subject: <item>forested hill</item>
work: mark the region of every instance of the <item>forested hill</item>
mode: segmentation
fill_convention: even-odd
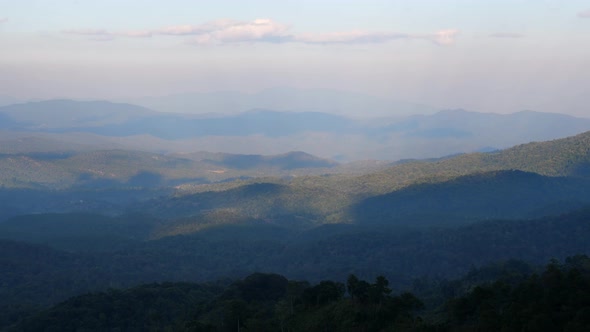
[[[387,194],[371,197],[356,204],[352,209],[355,221],[363,223],[379,223],[413,225],[423,223],[434,223],[439,225],[490,219],[538,218],[549,214],[558,215],[590,204],[590,178],[548,177],[533,173],[514,170],[500,170],[466,175],[444,182],[415,184]]]
[[[144,206],[146,211],[166,217],[195,216],[218,209],[231,209],[234,213],[270,221],[293,220],[292,215],[311,224],[376,221],[394,222],[395,218],[406,224],[411,220],[442,223],[452,219],[456,221],[469,221],[474,219],[513,218],[531,218],[568,212],[590,203],[590,197],[587,168],[590,163],[590,131],[573,137],[552,141],[528,144],[497,152],[467,154],[431,161],[410,161],[399,163],[385,170],[361,176],[345,175],[306,176],[289,179],[261,178],[239,183],[204,186],[183,186],[172,199],[160,199]]]
[[[347,174],[312,176],[268,177],[202,185],[186,184],[171,188],[146,189],[138,179],[126,192],[82,188],[78,191],[41,191],[43,196],[9,189],[1,190],[3,211],[33,211],[38,213],[0,220],[0,312],[4,312],[4,321],[18,320],[36,310],[85,292],[128,287],[154,282],[199,282],[227,278],[238,279],[255,272],[271,272],[314,283],[326,279],[344,278],[352,273],[368,281],[381,274],[400,288],[410,288],[416,277],[453,278],[488,263],[515,258],[532,263],[543,263],[550,259],[590,253],[590,183],[585,168],[589,160],[590,132],[570,138],[519,146],[503,151],[462,155],[438,160],[401,162],[384,171],[362,176]],[[281,157],[291,161],[308,160],[307,155],[296,153],[276,157],[240,157],[233,160],[225,155],[196,154],[177,163],[177,157],[154,159],[155,154],[137,153],[137,160],[123,151],[104,154],[100,152],[66,157],[81,158],[89,165],[101,166],[91,158],[116,155],[120,162],[110,166],[147,162],[181,168],[206,159],[209,165],[228,162],[238,168],[268,162],[277,168],[282,168]],[[87,199],[111,199],[94,207],[94,213],[47,214],[53,196],[84,207]],[[452,324],[471,319],[478,312],[468,311],[455,316]],[[114,200],[127,202],[117,209],[105,209]],[[355,307],[333,305],[350,314]],[[146,194],[146,200],[130,200],[141,193]],[[108,294],[97,301],[109,301],[112,294]],[[144,293],[159,292],[148,287]],[[333,315],[331,308],[321,314]]]
[[[162,155],[136,151],[114,150],[77,153],[56,156],[0,155],[2,190],[3,217],[26,213],[67,212],[96,212],[114,214],[124,211],[141,211],[167,219],[188,218],[211,220],[210,214],[230,212],[230,221],[255,219],[286,225],[316,225],[326,223],[347,223],[395,216],[402,218],[427,214],[440,221],[448,217],[458,219],[523,218],[562,213],[581,207],[590,202],[586,180],[574,180],[587,178],[590,161],[590,132],[572,137],[548,142],[532,143],[497,152],[468,154],[435,160],[401,162],[384,170],[366,175],[337,174],[346,168],[331,161],[300,152],[273,156],[197,153],[182,155]],[[37,188],[36,191],[14,191],[12,186]],[[377,201],[390,202],[376,210],[369,206]],[[215,224],[223,224],[223,220],[215,220]],[[371,211],[383,211],[379,216]],[[47,192],[48,188],[61,190]],[[523,203],[515,208],[516,201]]]
[[[261,223],[250,225],[230,225],[206,228],[191,235],[162,237],[158,239],[150,239],[149,235],[126,237],[99,229],[102,222],[107,230],[116,222],[125,223],[122,219],[95,218],[92,227],[97,228],[97,236],[91,237],[84,231],[75,234],[75,220],[84,216],[53,215],[37,216],[28,221],[23,216],[19,220],[28,224],[27,228],[53,223],[70,227],[32,238],[26,234],[0,232],[9,239],[0,240],[1,255],[0,284],[0,307],[5,309],[15,304],[42,305],[53,304],[75,294],[112,287],[125,287],[147,282],[180,281],[204,281],[227,277],[239,277],[258,271],[281,273],[291,278],[306,279],[315,282],[329,278],[342,278],[351,272],[366,279],[382,274],[398,286],[408,288],[414,279],[425,276],[434,277],[456,277],[468,271],[471,267],[513,258],[539,264],[553,258],[560,258],[590,252],[590,244],[587,240],[590,233],[590,209],[557,217],[517,221],[513,220],[481,222],[455,228],[409,229],[401,227],[371,227],[359,225],[325,225],[302,232]]]
[[[355,179],[354,184],[365,184],[361,187],[374,193],[386,193],[417,182],[426,182],[446,180],[462,175],[466,175],[470,173],[503,170],[518,170],[536,173],[549,176],[563,176],[590,177],[590,131],[575,136],[549,141],[524,144],[507,149],[493,152],[464,154],[432,161],[406,161],[382,171],[362,176]]]
[[[15,144],[40,144],[44,150],[43,141],[28,139],[23,142],[0,141],[0,166],[3,170],[0,174],[0,186],[7,188],[32,188],[49,190],[58,189],[67,190],[80,189],[146,187],[163,187],[189,183],[202,184],[244,178],[267,176],[286,177],[284,176],[318,174],[338,172],[336,162],[298,151],[294,151],[278,155],[246,155],[205,153],[175,154],[170,155],[129,150],[113,149],[88,151],[62,150],[62,145],[57,145],[58,151],[50,152],[46,151],[20,153],[9,148]],[[34,148],[26,146],[29,150]]]
[[[562,331],[582,332],[590,329],[588,314],[590,306],[590,259],[586,256],[568,257],[563,264],[554,260],[537,274],[532,274],[524,262],[512,262],[475,271],[461,279],[451,282],[416,285],[417,295],[401,291],[384,276],[378,276],[372,281],[363,280],[351,273],[345,283],[329,280],[314,284],[304,281],[289,280],[282,275],[256,273],[229,284],[221,282],[204,284],[182,283],[149,284],[122,290],[117,289],[75,297],[14,325],[9,331],[78,331],[82,330],[103,331],[258,331],[364,331],[368,332],[389,331],[423,332],[428,331]],[[421,295],[436,295],[442,305],[437,307],[421,299]],[[473,276],[487,274],[488,278],[473,284]]]

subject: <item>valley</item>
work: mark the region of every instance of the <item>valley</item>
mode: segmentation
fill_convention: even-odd
[[[584,0],[554,1],[382,1],[269,1],[22,0],[1,2],[0,16],[0,332],[472,332],[590,332],[590,54],[590,5]]]
[[[451,295],[442,289],[476,270],[516,260],[534,269],[550,261],[589,253],[590,213],[590,131],[584,131],[586,120],[547,114],[524,113],[502,116],[455,111],[415,117],[381,127],[322,113],[249,112],[225,118],[201,118],[178,114],[167,115],[126,104],[63,101],[0,107],[0,114],[5,114],[0,141],[0,266],[1,328],[33,326],[44,310],[54,310],[83,294],[125,289],[135,290],[157,282],[218,296],[232,283],[257,273],[273,273],[292,280],[306,280],[309,291],[325,280],[343,284],[349,274],[368,280],[384,275],[398,292],[415,292],[431,311],[455,297],[470,296],[471,287],[455,288]],[[174,144],[186,134],[226,140],[226,128],[239,125],[246,129],[230,133],[247,141],[256,135],[279,143],[283,136],[361,134],[376,142],[401,129],[411,146],[413,138],[428,141],[429,149],[452,138],[457,144],[453,154],[424,159],[417,158],[343,161],[299,151],[276,154],[251,154],[174,149]],[[484,131],[481,123],[495,120],[500,127],[504,116],[517,132],[519,124],[514,118],[539,121],[521,134],[533,141],[544,127],[565,120],[564,128],[581,133],[567,137],[525,143],[514,136],[514,147],[486,149],[474,140],[472,130]],[[148,147],[132,150],[126,138],[168,141],[170,150]],[[55,107],[69,123],[36,116],[44,107]],[[198,324],[215,321],[204,310]],[[502,145],[481,133],[487,146]],[[463,120],[459,122],[440,122],[447,117]],[[181,136],[158,136],[159,130]],[[181,123],[187,126],[174,131],[169,127]],[[424,309],[411,308],[406,317]],[[187,299],[184,305],[217,305],[194,303]],[[85,108],[86,117],[77,116]],[[422,313],[429,318],[433,311]],[[112,107],[112,113],[101,111]]]

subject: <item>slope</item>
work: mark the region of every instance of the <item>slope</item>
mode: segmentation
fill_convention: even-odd
[[[464,154],[434,161],[410,161],[396,165],[386,170],[355,178],[347,185],[361,187],[363,191],[350,188],[353,192],[360,194],[366,193],[383,194],[409,185],[418,182],[437,182],[476,172],[482,172],[500,170],[518,170],[537,173],[548,176],[565,176],[588,177],[590,173],[590,131],[575,136],[543,142],[534,142],[520,145],[504,150],[486,153],[476,153]]]
[[[445,182],[413,185],[390,193],[369,198],[358,203],[352,209],[354,220],[360,223],[381,223],[411,225],[428,224],[446,225],[461,222],[471,222],[484,219],[503,219],[536,218],[548,215],[558,215],[590,204],[590,180],[564,177],[546,177],[533,173],[511,170],[509,171],[494,171],[467,175]]]

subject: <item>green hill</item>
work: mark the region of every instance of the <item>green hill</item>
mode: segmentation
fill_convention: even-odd
[[[424,219],[444,221],[498,218],[525,218],[567,212],[590,203],[589,186],[586,169],[590,162],[590,132],[572,137],[553,141],[527,144],[496,152],[467,154],[435,160],[402,162],[382,171],[360,176],[341,174],[297,177],[286,180],[265,178],[220,185],[185,187],[176,194],[173,199],[161,200],[148,207],[154,213],[164,216],[196,215],[212,209],[231,209],[245,216],[272,220],[280,216],[293,215],[302,216],[314,223],[347,223],[378,219],[383,222],[387,219]],[[255,189],[266,187],[278,188],[274,192],[265,194]]]
[[[139,151],[119,150],[69,151],[19,153],[14,151],[0,155],[0,185],[10,188],[66,189],[80,187],[94,188],[117,187],[161,187],[195,183],[203,184],[241,178],[249,178],[263,176],[272,176],[281,177],[305,174],[321,174],[325,172],[332,172],[337,163],[301,152],[293,152],[282,155],[270,156],[255,155],[205,154],[204,158],[193,155],[166,155]]]
[[[514,170],[504,170],[470,174],[443,182],[412,185],[390,193],[369,198],[362,201],[353,207],[354,220],[363,223],[393,223],[406,225],[425,224],[445,224],[463,222],[472,222],[476,220],[497,219],[537,218],[547,215],[558,215],[590,204],[590,179],[583,179],[568,177],[547,177],[532,173]]]
[[[72,296],[90,291],[105,290],[110,287],[126,287],[148,282],[177,281],[205,281],[226,277],[239,278],[256,271],[280,273],[290,278],[305,279],[315,282],[328,279],[341,280],[352,273],[364,279],[384,274],[397,290],[408,289],[418,277],[446,278],[459,276],[476,267],[513,258],[536,264],[540,264],[552,258],[560,259],[573,255],[590,252],[590,247],[587,239],[590,232],[589,209],[554,218],[514,221],[490,221],[449,229],[404,230],[400,228],[355,226],[351,225],[328,225],[302,232],[295,232],[268,225],[232,226],[210,228],[191,236],[174,236],[138,243],[133,246],[108,252],[88,252],[66,253],[52,248],[0,240],[1,258],[0,281],[0,307],[12,312],[21,305],[30,310],[58,302]],[[135,296],[127,298],[133,302]]]
[[[544,142],[536,142],[520,145],[504,150],[494,152],[465,154],[433,161],[409,161],[392,167],[386,170],[356,178],[351,185],[358,184],[372,193],[386,193],[417,182],[437,182],[472,173],[502,170],[518,170],[537,173],[548,176],[567,176],[586,177],[590,176],[590,131],[575,136]]]

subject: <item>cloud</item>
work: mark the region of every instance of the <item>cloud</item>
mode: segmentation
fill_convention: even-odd
[[[454,43],[458,30],[454,29],[442,30],[429,34],[415,34],[391,32],[374,32],[358,31],[323,33],[315,33],[293,34],[289,26],[269,19],[256,19],[252,21],[241,21],[226,19],[222,19],[198,25],[183,25],[171,26],[153,30],[115,32],[99,29],[75,29],[63,31],[65,33],[87,36],[95,40],[109,40],[119,37],[151,37],[156,35],[167,36],[184,36],[189,38],[189,42],[196,44],[220,44],[254,42],[279,43],[297,42],[308,44],[352,44],[383,43],[399,39],[415,39],[428,40],[439,45],[449,45]]]
[[[449,45],[454,43],[455,42],[455,38],[458,34],[460,32],[456,29],[448,29],[446,30],[442,30],[438,31],[432,36],[431,37],[427,36],[426,39],[429,39],[438,44],[443,45]]]
[[[117,36],[131,37],[142,38],[148,38],[153,36],[153,32],[146,30],[138,30],[136,31],[128,31],[120,33],[117,34]]]
[[[590,18],[590,9],[588,9],[583,11],[582,11],[578,13],[578,17],[581,18]]]
[[[170,34],[194,35],[193,41],[199,44],[224,43],[255,42],[284,42],[291,41],[292,37],[288,33],[289,27],[269,19],[258,19],[248,22],[228,20],[221,20],[193,27],[185,26],[167,28],[162,31]]]
[[[229,43],[255,41],[266,42],[278,42],[287,41],[291,39],[287,33],[288,29],[287,25],[280,24],[269,19],[258,19],[248,22],[229,20],[219,20],[199,25],[186,25],[172,26],[154,30],[128,31],[121,31],[115,32],[102,29],[72,29],[63,31],[64,33],[73,34],[91,37],[91,39],[109,40],[119,37],[151,37],[155,35],[182,36],[191,36],[193,42],[199,44],[222,43]]]
[[[150,37],[154,34],[149,31],[135,31],[115,32],[111,32],[106,30],[100,29],[72,29],[70,30],[64,30],[63,32],[68,34],[72,34],[86,36],[90,37],[90,39],[100,41],[106,41],[115,39],[117,37],[144,37],[142,38]]]
[[[496,38],[523,38],[524,36],[523,34],[517,33],[503,32],[500,32],[496,33],[489,35],[489,37]]]
[[[374,43],[382,43],[400,39],[421,39],[430,41],[440,45],[449,45],[454,43],[455,37],[458,33],[458,30],[451,29],[438,31],[432,34],[415,34],[384,32],[366,32],[358,31],[346,32],[324,33],[319,34],[315,33],[303,34],[294,36],[293,40],[299,42],[311,44],[351,44]]]
[[[8,18],[0,18],[0,24],[6,23],[8,20]]]

